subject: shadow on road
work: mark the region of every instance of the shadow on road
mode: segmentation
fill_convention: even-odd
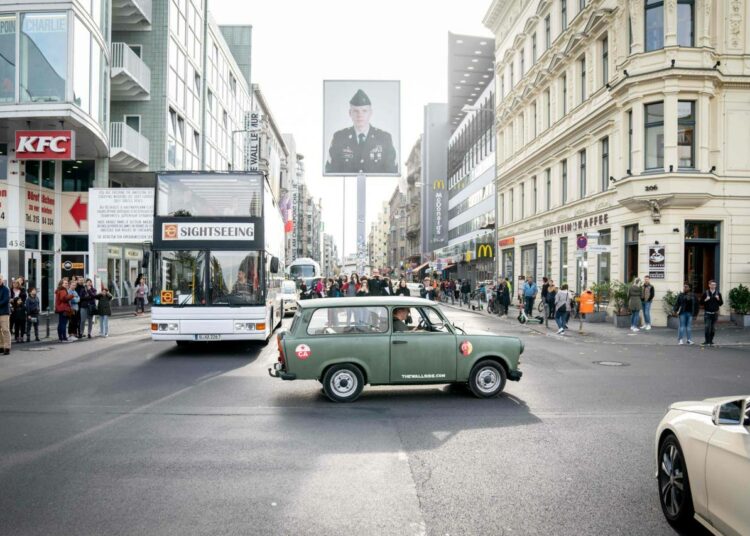
[[[255,360],[258,356],[266,347],[267,343],[260,341],[214,341],[212,342],[189,342],[188,344],[178,345],[172,343],[160,352],[155,354],[153,358],[160,359],[189,358],[225,358],[229,357],[250,358],[249,363]]]

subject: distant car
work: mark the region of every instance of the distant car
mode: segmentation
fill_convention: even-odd
[[[400,385],[466,383],[478,398],[494,397],[504,390],[506,380],[519,381],[523,373],[518,368],[525,344],[516,337],[494,335],[489,333],[469,334],[449,321],[434,302],[420,298],[390,297],[330,298],[301,301],[290,329],[277,335],[279,359],[269,371],[271,376],[287,380],[308,379],[322,382],[325,393],[334,402],[351,402],[358,398],[365,384],[376,385]]]
[[[675,526],[686,526],[694,518],[716,535],[750,535],[750,395],[733,397],[713,398],[695,402],[683,402],[672,404],[656,431],[656,472],[661,506],[666,519]]]
[[[283,305],[283,312],[285,316],[289,313],[293,313],[297,311],[298,306],[297,305],[299,298],[299,292],[294,281],[290,280],[283,280],[281,286],[281,298]]]

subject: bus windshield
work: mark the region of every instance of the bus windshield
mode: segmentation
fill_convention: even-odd
[[[294,265],[289,267],[289,272],[290,278],[296,280],[301,278],[304,279],[312,278],[317,276],[320,274],[316,274],[316,270],[315,266],[311,265]]]
[[[157,216],[193,217],[260,217],[262,213],[262,201],[263,185],[261,176],[222,174],[203,175],[185,174],[167,174],[158,176],[157,193]]]

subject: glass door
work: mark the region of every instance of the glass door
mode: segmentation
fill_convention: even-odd
[[[41,253],[36,251],[25,251],[25,271],[24,275],[27,282],[27,288],[32,288],[30,287],[38,288],[41,280],[41,270],[42,268]]]
[[[123,305],[124,303],[122,299],[123,296],[121,265],[122,261],[118,258],[109,258],[107,266],[109,291],[111,293],[116,304]]]

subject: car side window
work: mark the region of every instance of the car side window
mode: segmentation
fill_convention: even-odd
[[[433,332],[450,333],[450,331],[443,319],[434,308],[430,307],[423,307],[422,310],[425,317],[426,317],[429,324],[429,330]]]
[[[310,335],[371,334],[384,333],[388,331],[388,310],[384,307],[332,307],[317,309],[312,315],[306,331]]]

